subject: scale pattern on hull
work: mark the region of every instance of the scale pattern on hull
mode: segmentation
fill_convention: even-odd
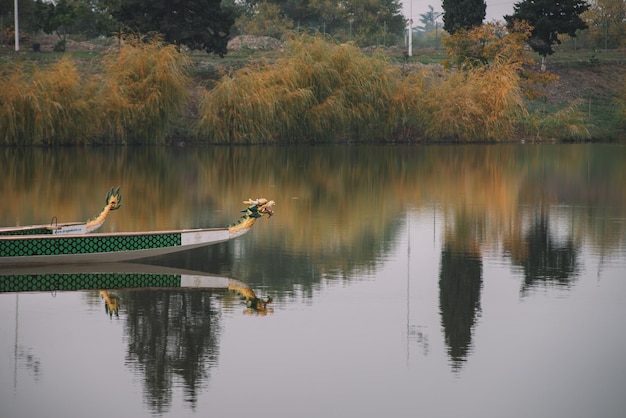
[[[0,236],[4,236],[27,235],[53,235],[53,230],[49,228],[43,227],[39,228],[27,229],[22,231],[18,231],[12,230],[4,232],[0,231]]]
[[[42,256],[73,254],[102,253],[117,251],[128,251],[161,248],[181,245],[181,233],[172,233],[170,234],[144,234],[117,236],[102,236],[84,235],[80,237],[57,237],[45,240],[28,238],[8,241],[3,243],[0,250],[0,257],[14,257],[44,255]]]
[[[104,289],[133,288],[161,288],[166,287],[178,288],[181,284],[181,275],[177,274],[126,273],[59,273],[57,274],[49,274],[17,275],[0,276],[0,293],[6,292],[53,291],[67,291],[93,289],[97,290]]]

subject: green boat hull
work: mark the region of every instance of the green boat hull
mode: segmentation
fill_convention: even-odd
[[[248,231],[246,230],[234,235],[226,228],[204,229],[132,233],[99,233],[79,235],[36,235],[0,236],[0,267],[4,265],[29,265],[75,263],[118,262],[162,255],[192,249],[223,242],[236,237]]]

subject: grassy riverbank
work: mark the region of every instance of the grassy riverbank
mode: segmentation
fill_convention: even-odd
[[[178,54],[171,48],[136,45],[122,57],[114,39],[95,42],[69,42],[67,53],[41,52],[14,52],[0,47],[0,72],[5,93],[12,87],[12,103],[4,92],[4,111],[0,111],[0,143],[10,144],[192,142],[242,143],[342,141],[427,141],[594,140],[603,141],[624,139],[624,114],[616,99],[623,100],[626,75],[625,54],[621,51],[593,54],[587,51],[560,51],[549,59],[549,70],[558,76],[558,80],[540,89],[543,96],[532,101],[522,97],[521,80],[511,65],[492,65],[489,69],[460,75],[446,72],[437,63],[446,57],[440,50],[419,51],[409,59],[397,48],[376,53],[325,43],[318,40],[298,41],[286,51],[256,51],[249,49],[230,52],[224,60],[198,52]]]

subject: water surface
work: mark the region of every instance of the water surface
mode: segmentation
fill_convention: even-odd
[[[125,289],[0,293],[0,417],[75,416],[189,417],[226,416],[318,417],[322,416],[535,417],[622,417],[626,408],[625,320],[626,309],[626,147],[619,145],[365,146],[201,148],[0,149],[1,226],[85,219],[98,213],[108,189],[121,185],[124,205],[106,221],[103,232],[222,226],[238,219],[243,199],[263,196],[276,200],[276,216],[260,220],[248,235],[229,243],[149,261],[152,273],[155,265],[235,279],[247,284],[261,298],[273,297],[269,310],[252,310],[237,293],[225,290]],[[111,310],[105,297],[115,297],[119,310]],[[43,282],[59,272],[31,276]]]

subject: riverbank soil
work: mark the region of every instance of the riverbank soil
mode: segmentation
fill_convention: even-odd
[[[623,117],[619,115],[621,110],[616,99],[626,96],[626,61],[599,60],[598,62],[585,61],[561,61],[548,67],[548,71],[558,75],[559,79],[546,88],[546,106],[552,110],[565,107],[574,101],[578,101],[578,108],[582,111],[589,121],[592,138],[607,140],[625,140]],[[626,57],[626,53],[621,53]]]

